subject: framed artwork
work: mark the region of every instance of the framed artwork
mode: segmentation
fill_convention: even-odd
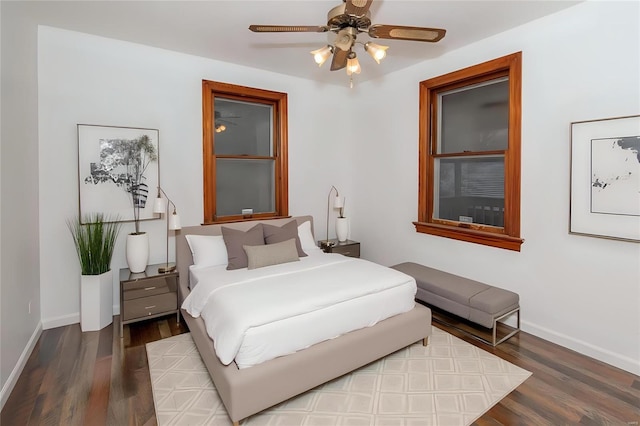
[[[158,142],[159,138],[159,131],[154,129],[78,124],[78,157],[80,212],[81,221],[86,214],[101,213],[112,218],[118,217],[119,221],[147,220],[157,218],[153,211],[153,202],[159,182]]]
[[[571,172],[570,233],[629,241],[640,242],[640,115],[571,123]]]

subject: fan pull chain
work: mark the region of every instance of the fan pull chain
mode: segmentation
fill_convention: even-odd
[[[350,76],[350,88],[353,89],[353,78],[354,77]]]

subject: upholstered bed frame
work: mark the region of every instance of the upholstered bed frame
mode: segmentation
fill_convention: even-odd
[[[289,355],[280,357],[249,368],[238,369],[235,363],[225,366],[218,359],[213,348],[213,342],[207,334],[202,318],[194,318],[185,311],[181,310],[195,343],[234,425],[239,425],[240,420],[356,369],[420,340],[425,344],[431,333],[431,310],[417,303],[415,308],[408,312],[384,320],[374,326],[354,331]],[[183,227],[176,235],[176,261],[179,274],[181,302],[189,293],[189,267],[193,262],[191,252],[185,237],[190,234],[203,235],[221,235],[221,225]],[[246,231],[260,221],[251,221],[223,225]],[[268,224],[281,226],[293,219],[269,219]],[[311,215],[293,218],[300,224],[306,221],[312,221]]]

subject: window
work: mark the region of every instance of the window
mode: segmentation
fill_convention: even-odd
[[[288,216],[287,116],[287,94],[203,80],[203,163],[204,185],[204,223],[227,222],[248,219]]]
[[[419,202],[418,221],[414,223],[418,232],[519,251],[523,241],[520,237],[520,194],[521,52],[420,82],[419,165]]]

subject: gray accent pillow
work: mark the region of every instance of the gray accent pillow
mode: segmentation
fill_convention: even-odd
[[[222,226],[221,229],[228,256],[228,261],[227,270],[246,268],[248,264],[247,256],[243,246],[255,246],[264,245],[264,241],[262,224],[259,223],[247,231],[243,231]]]
[[[281,242],[259,246],[251,246],[247,245],[243,246],[248,259],[248,269],[254,269],[272,265],[274,265],[296,261],[300,261],[298,255],[294,238]]]
[[[299,258],[300,257],[305,257],[308,255],[303,251],[298,234],[298,225],[295,219],[280,227],[263,223],[263,228],[265,244],[270,245],[270,244],[279,243],[291,239],[295,239],[295,243]]]

